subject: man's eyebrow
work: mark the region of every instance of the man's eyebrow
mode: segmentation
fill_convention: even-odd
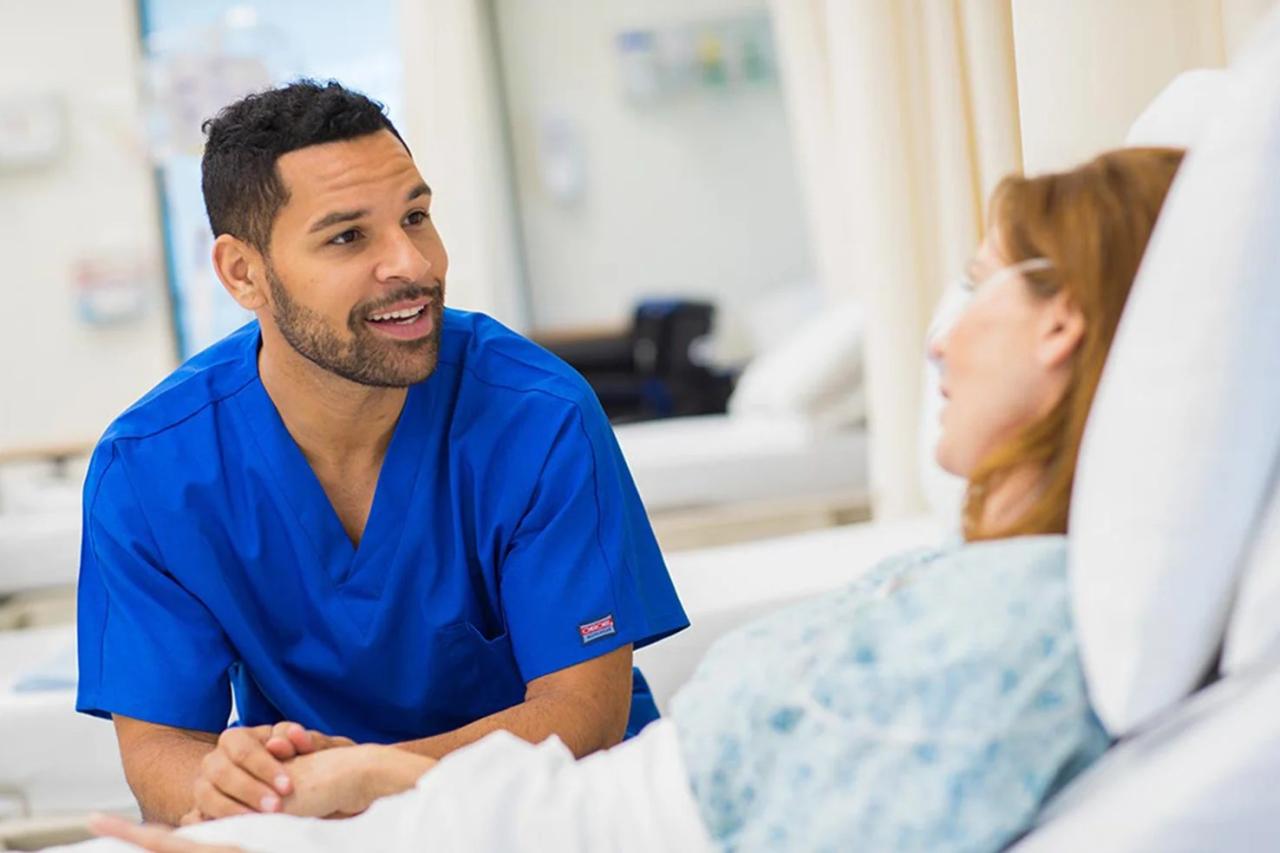
[[[360,219],[368,215],[370,211],[362,209],[363,210],[332,212],[323,217],[315,223],[309,228],[308,233],[313,233],[324,230],[335,225]]]
[[[370,214],[366,208],[361,210],[332,212],[321,218],[308,229],[308,233],[313,233],[324,230],[335,225],[357,220]],[[406,202],[411,201],[424,195],[431,196],[432,192],[429,186],[424,181],[411,189],[406,196]]]

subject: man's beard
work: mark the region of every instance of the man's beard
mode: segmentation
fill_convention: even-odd
[[[272,316],[283,337],[300,354],[320,368],[353,382],[368,386],[385,387],[405,387],[423,381],[433,373],[438,363],[439,344],[443,322],[443,283],[438,281],[431,287],[411,286],[392,294],[375,304],[354,307],[346,320],[350,336],[345,341],[321,315],[293,300],[269,262],[265,271],[273,300]],[[424,310],[430,313],[432,328],[426,336],[415,340],[398,340],[383,338],[367,326],[366,317],[393,304],[422,298],[430,299]]]

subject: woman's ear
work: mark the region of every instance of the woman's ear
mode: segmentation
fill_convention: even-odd
[[[1081,344],[1085,330],[1085,322],[1083,314],[1076,303],[1064,292],[1058,292],[1044,304],[1036,348],[1037,359],[1044,368],[1053,369],[1069,362]]]
[[[239,305],[250,311],[256,311],[268,303],[259,272],[263,267],[261,254],[241,240],[228,234],[221,234],[214,241],[212,255],[214,269],[223,286]]]

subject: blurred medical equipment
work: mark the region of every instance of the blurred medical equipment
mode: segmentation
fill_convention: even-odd
[[[767,15],[752,12],[714,20],[686,23],[654,29],[640,28],[620,31],[615,38],[619,76],[628,99],[635,104],[652,107],[665,101],[674,101],[678,96],[701,92],[723,93],[736,88],[774,83],[776,79],[776,65],[770,21]]]
[[[622,332],[534,338],[577,370],[593,388],[611,422],[620,423],[723,411],[732,385],[730,374],[710,363],[705,350],[715,322],[716,307],[708,303],[683,299],[641,301],[634,311],[630,327]]]

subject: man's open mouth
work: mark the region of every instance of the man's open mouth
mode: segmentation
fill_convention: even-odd
[[[411,324],[427,308],[425,303],[416,306],[370,315],[368,321],[376,323],[386,323],[398,325],[404,325]]]

